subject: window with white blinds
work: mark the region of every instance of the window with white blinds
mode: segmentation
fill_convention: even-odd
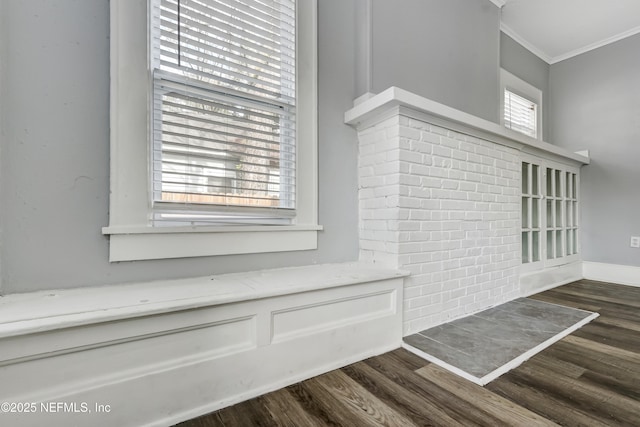
[[[153,81],[152,135],[152,190],[153,220],[155,225],[198,224],[289,224],[295,215],[296,201],[296,28],[295,0],[155,0],[151,32]]]
[[[505,127],[529,136],[533,138],[537,138],[537,111],[538,107],[536,103],[505,89],[504,92],[504,123]]]

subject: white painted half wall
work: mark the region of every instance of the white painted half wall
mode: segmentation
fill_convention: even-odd
[[[15,295],[0,298],[0,402],[10,402],[16,410],[0,414],[0,424],[10,426],[59,426],[80,425],[103,426],[165,426],[186,420],[401,346],[403,272],[354,263],[271,270],[183,280]],[[28,403],[30,412],[24,413],[24,403]]]
[[[359,243],[361,260],[408,270],[411,274],[405,282],[404,299],[403,334],[408,335],[485,309],[564,281],[581,279],[580,263],[557,269],[544,269],[540,274],[527,277],[523,286],[521,278],[521,171],[524,156],[537,156],[562,164],[578,167],[589,162],[588,158],[559,148],[399,88],[391,87],[359,103],[345,113],[345,122],[357,128],[359,143],[358,171],[359,183]]]

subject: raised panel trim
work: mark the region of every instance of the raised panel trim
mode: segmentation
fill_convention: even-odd
[[[198,317],[207,310],[186,310],[162,316],[164,321],[158,323],[159,331],[150,330],[145,322],[152,322],[154,317],[133,317],[127,321],[110,322],[126,337],[124,342],[104,337],[104,346],[79,348],[77,343],[88,342],[85,336],[72,337],[81,329],[95,332],[99,340],[101,324],[86,325],[80,328],[68,328],[70,344],[74,351],[62,353],[51,352],[35,360],[15,360],[0,367],[0,395],[5,401],[52,402],[87,402],[113,405],[111,414],[84,414],[62,413],[52,419],[50,414],[6,414],[6,423],[22,426],[88,424],[96,426],[152,426],[169,425],[213,411],[372,356],[397,348],[401,345],[403,277],[383,278],[355,281],[351,284],[307,292],[302,292],[208,308],[215,313],[216,325],[250,324],[251,328],[241,328],[242,335],[234,335],[237,329],[227,331],[220,348],[216,348],[217,339],[206,334],[189,335],[190,331],[203,331],[212,323]],[[270,343],[271,314],[278,311],[293,313],[301,307],[329,307],[337,301],[366,303],[361,307],[366,316],[336,325],[309,328],[308,332],[280,342]],[[61,337],[59,329],[21,337],[41,341],[43,346],[50,345]],[[367,315],[368,298],[379,298]],[[0,338],[0,347],[11,344],[14,338]]]
[[[139,334],[130,334],[140,327],[135,320],[130,322],[118,322],[118,324],[107,324],[93,326],[87,337],[76,338],[81,328],[73,328],[51,333],[35,334],[27,336],[11,337],[0,341],[3,351],[0,355],[0,367],[7,365],[57,356],[148,339],[221,326],[233,323],[251,322],[252,332],[243,343],[237,342],[230,354],[237,351],[242,351],[256,346],[256,315],[248,315],[240,317],[230,318],[168,329],[160,329]],[[169,323],[163,316],[153,316],[149,320],[164,324]],[[173,322],[180,322],[181,319],[176,319],[174,315]],[[222,356],[227,355],[223,351]]]
[[[289,340],[301,336],[316,333],[330,329],[334,329],[365,321],[396,314],[396,290],[386,290],[316,303],[299,306],[272,312],[271,317],[272,333],[271,342],[276,343]],[[388,297],[380,302],[386,303],[384,307],[379,307],[374,310],[364,310],[356,303],[368,300],[372,304],[375,297]],[[318,319],[320,315],[327,314],[315,309],[322,309],[334,311],[348,311],[346,316],[334,319]],[[311,315],[316,322],[311,326],[305,326],[305,318]],[[347,309],[347,303],[351,303],[351,313]],[[343,305],[336,310],[338,305]],[[301,316],[296,319],[296,315]],[[298,327],[301,323],[303,326]]]

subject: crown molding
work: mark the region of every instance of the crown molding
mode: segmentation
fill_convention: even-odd
[[[541,50],[539,49],[522,37],[516,32],[508,26],[501,21],[500,30],[507,35],[513,39],[525,48],[538,57],[547,63],[551,65],[552,58]]]
[[[640,33],[640,26],[638,26],[619,34],[599,41],[583,47],[552,58],[548,63],[553,64],[565,60],[590,51],[604,46],[637,34]]]
[[[520,35],[507,25],[501,22],[500,26],[500,30],[535,55],[547,63],[551,65],[607,45],[640,33],[640,25],[631,29],[611,37],[603,39],[599,41],[563,54],[553,57],[548,55],[522,37]]]

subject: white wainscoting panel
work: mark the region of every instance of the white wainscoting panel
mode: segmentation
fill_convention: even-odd
[[[393,315],[396,309],[396,298],[397,294],[394,289],[387,291],[322,301],[316,304],[273,312],[272,317],[272,323],[273,343],[279,342],[322,331],[387,316]]]
[[[22,313],[16,323],[5,317],[0,324],[0,402],[8,402],[10,407],[0,415],[0,425],[39,426],[89,425],[94,426],[165,426],[198,416],[371,356],[397,348],[401,345],[403,273],[396,270],[372,268],[368,265],[355,263],[282,270],[282,279],[291,285],[288,289],[278,284],[278,270],[201,279],[208,285],[224,289],[220,303],[209,293],[204,304],[182,308],[169,304],[170,312],[144,314],[141,307],[135,316],[110,319],[109,314],[85,313],[81,324],[74,323],[47,327],[45,318]],[[229,297],[225,277],[234,283],[244,281],[269,296],[242,301]],[[3,296],[2,304],[20,314],[19,305],[28,311],[30,304],[40,298]],[[127,300],[127,288],[139,298],[139,289],[119,287],[123,301]],[[109,289],[97,288],[94,293],[85,291],[84,296],[98,298]],[[59,306],[50,322],[66,315]],[[76,308],[80,301],[78,294],[70,291]],[[93,301],[88,304],[94,310],[100,305]],[[197,286],[199,298],[203,297],[203,289]],[[65,291],[58,291],[59,298],[65,299]],[[329,287],[323,287],[323,274]]]

